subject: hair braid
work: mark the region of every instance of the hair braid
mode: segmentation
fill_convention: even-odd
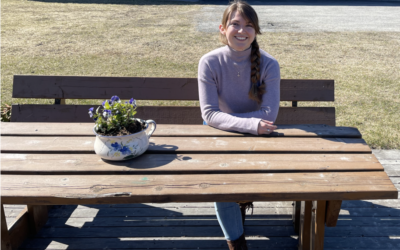
[[[251,61],[251,85],[249,93],[249,98],[256,101],[259,105],[262,101],[262,97],[265,92],[266,92],[265,88],[265,84],[262,82],[260,82],[260,62],[261,54],[260,56],[259,46],[256,39],[252,42]]]

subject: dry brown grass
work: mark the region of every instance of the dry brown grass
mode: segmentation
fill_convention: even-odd
[[[1,69],[2,103],[49,103],[53,101],[11,99],[12,76],[16,74],[123,76],[145,76],[196,77],[198,61],[203,54],[220,46],[217,34],[197,32],[194,17],[202,6],[178,3],[160,5],[48,3],[31,1],[2,0],[2,35],[1,39],[2,59]],[[383,33],[351,32],[329,33],[265,33],[258,38],[261,47],[277,58],[281,66],[282,78],[335,79],[336,103],[323,103],[318,106],[336,106],[337,126],[354,126],[359,128],[368,144],[374,148],[400,148],[400,69],[398,59],[400,55],[400,33]],[[173,102],[161,101],[157,102],[141,101],[140,105],[164,104],[183,105],[197,105],[197,102]],[[68,100],[68,103],[93,103],[93,101]],[[315,105],[312,103],[300,103],[300,106]]]

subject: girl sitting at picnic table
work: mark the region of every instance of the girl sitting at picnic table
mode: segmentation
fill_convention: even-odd
[[[222,23],[219,27],[221,43],[227,45],[207,53],[200,60],[198,70],[199,98],[202,115],[205,124],[223,130],[234,131],[256,135],[269,134],[277,128],[274,124],[278,113],[280,98],[280,71],[278,61],[266,52],[260,49],[256,39],[257,35],[261,34],[257,15],[254,9],[248,4],[242,1],[235,1],[228,6],[223,15]],[[247,249],[243,226],[246,208],[252,207],[252,202],[215,202],[215,208],[217,217],[228,243],[229,249]]]

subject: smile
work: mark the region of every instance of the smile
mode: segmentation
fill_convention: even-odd
[[[241,41],[243,41],[247,39],[247,37],[241,37],[235,36],[235,38]]]

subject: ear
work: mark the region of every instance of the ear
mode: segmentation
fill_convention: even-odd
[[[219,30],[222,35],[226,35],[226,31],[222,24],[219,25]]]

